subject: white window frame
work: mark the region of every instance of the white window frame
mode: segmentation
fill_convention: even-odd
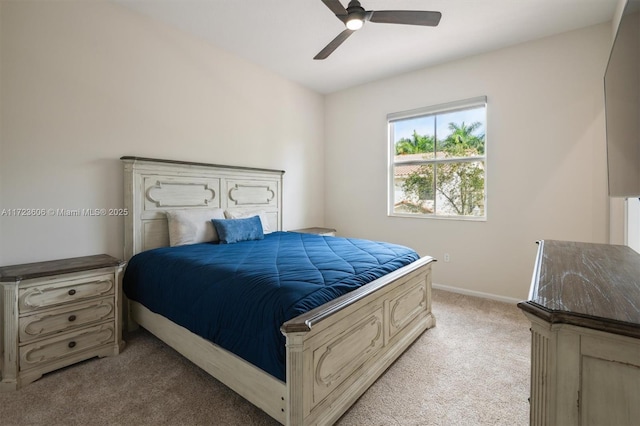
[[[478,97],[420,108],[399,112],[387,114],[388,140],[388,216],[401,217],[472,221],[487,221],[488,213],[487,205],[488,195],[487,163],[488,159],[487,151],[487,96]],[[394,211],[395,197],[394,177],[395,159],[395,137],[392,124],[397,121],[424,116],[436,115],[469,109],[483,106],[485,110],[485,138],[484,155],[471,157],[438,159],[419,161],[410,161],[402,162],[403,165],[441,164],[451,162],[462,162],[483,161],[485,166],[484,177],[484,216],[445,215],[433,213],[432,214],[400,213]]]

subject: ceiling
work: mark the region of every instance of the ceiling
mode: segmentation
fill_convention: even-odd
[[[619,0],[360,0],[365,10],[427,10],[440,11],[443,17],[437,27],[385,24],[368,22],[325,60],[313,60],[314,56],[345,27],[320,0],[112,0],[131,9],[204,39],[238,56],[321,93],[329,93],[374,80],[564,32],[609,21],[613,18]],[[347,0],[340,0],[346,8]]]

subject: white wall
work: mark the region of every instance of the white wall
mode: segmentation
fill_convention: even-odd
[[[626,207],[626,221],[625,244],[640,253],[640,199],[636,198],[630,198],[625,201]]]
[[[423,255],[432,255],[440,259],[434,269],[434,283],[471,291],[522,299],[527,296],[538,240],[549,239],[608,242],[608,210],[604,121],[603,77],[611,40],[611,25],[604,24],[422,70],[332,94],[326,98],[326,221],[342,235],[392,241],[412,246]],[[488,218],[487,222],[473,222],[387,217],[387,139],[386,114],[473,97],[486,94],[488,101],[487,150]],[[452,260],[446,264],[442,259],[446,251]]]
[[[0,2],[0,209],[122,207],[121,155],[133,155],[281,169],[286,170],[284,228],[324,225],[338,227],[339,234],[400,242],[439,258],[433,277],[436,283],[514,298],[526,297],[538,238],[607,242],[608,235],[602,79],[611,40],[611,27],[606,24],[423,70],[329,95],[325,98],[188,35],[159,24],[110,2]],[[488,96],[488,222],[482,223],[386,217],[386,114],[480,95]],[[0,265],[100,253],[122,256],[122,218],[0,217]],[[445,251],[452,256],[448,264],[441,260]]]
[[[285,170],[284,197],[284,228],[323,225],[324,161],[323,97],[201,41],[143,17],[110,2],[68,2],[0,2],[0,123],[0,209],[35,208],[107,208],[123,206],[121,155],[132,155]],[[123,256],[123,218],[93,217],[16,217],[0,215],[0,265],[29,262],[105,252],[115,256]]]
[[[612,20],[611,20],[612,44],[615,37],[625,8],[628,0],[618,0],[616,6]]]

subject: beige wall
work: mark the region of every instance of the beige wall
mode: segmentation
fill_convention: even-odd
[[[121,155],[133,155],[281,169],[286,170],[284,228],[325,225],[336,227],[341,235],[395,241],[441,259],[435,266],[434,282],[468,291],[517,298],[526,297],[538,238],[606,242],[609,237],[602,80],[611,40],[611,26],[605,24],[442,65],[336,93],[323,97],[192,37],[107,2],[0,2],[0,209],[27,208],[105,208],[122,206]],[[480,223],[386,217],[386,114],[481,95],[488,96],[488,221]],[[0,265],[106,252],[121,257],[123,224],[121,218],[0,217]],[[450,253],[451,262],[442,262],[443,253]]]
[[[107,208],[123,206],[120,156],[133,155],[286,170],[284,189],[284,228],[323,224],[324,169],[323,164],[323,97],[212,46],[108,2],[0,2],[0,123],[0,210],[20,208]],[[123,218],[93,217],[20,217],[0,216],[0,265],[52,259],[105,252],[119,257],[123,253]]]
[[[528,292],[538,239],[608,242],[608,202],[606,184],[606,158],[604,124],[603,77],[611,41],[611,24],[597,26],[544,39],[379,81],[329,95],[326,100],[326,213],[325,222],[344,235],[391,241],[412,246],[422,254],[440,258],[434,269],[434,283],[473,292],[484,293],[519,299],[525,298]],[[387,142],[386,114],[473,97],[486,94],[488,101],[487,147],[488,221],[474,222],[387,217]],[[451,262],[444,263],[443,253],[450,253]]]

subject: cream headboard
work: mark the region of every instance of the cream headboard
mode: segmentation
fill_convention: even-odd
[[[165,160],[125,156],[121,158],[124,165],[124,206],[129,212],[125,219],[125,247],[124,254],[126,261],[135,254],[145,250],[169,245],[168,228],[165,211],[173,209],[196,208],[213,208],[217,207],[232,211],[253,210],[262,210],[266,212],[271,230],[282,230],[282,199],[281,194],[284,171]]]

